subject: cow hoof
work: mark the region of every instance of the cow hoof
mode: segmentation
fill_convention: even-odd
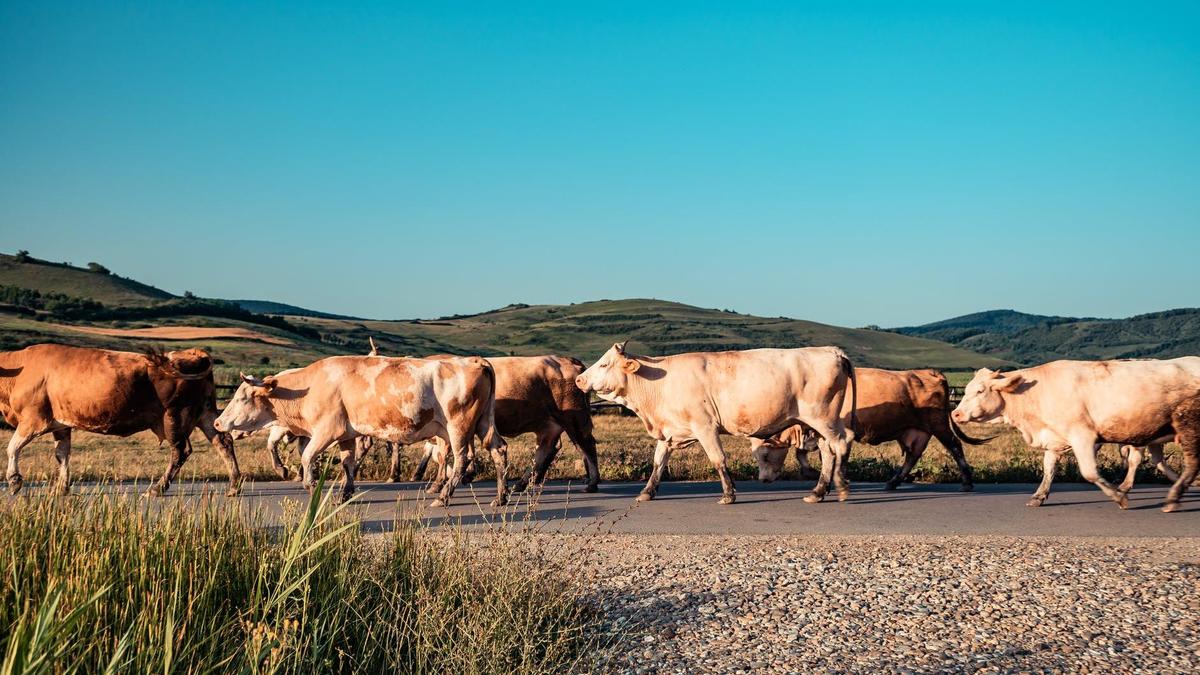
[[[809,494],[803,498],[804,503],[814,504],[822,502],[824,499],[824,495],[814,494]]]
[[[240,487],[231,487],[226,490],[225,497],[237,497],[240,493]]]
[[[445,500],[439,498],[434,500],[430,504],[430,506],[436,508],[445,507],[447,504]]]
[[[506,506],[508,502],[507,498],[497,497],[491,501],[490,505],[493,507],[501,507]]]
[[[1118,500],[1116,500],[1117,505],[1123,510],[1129,509],[1128,508],[1129,503],[1126,495],[1122,494]]]
[[[425,493],[432,495],[439,494],[442,490],[442,484],[432,484],[425,489]]]
[[[890,481],[885,484],[884,489],[888,491],[893,491],[898,489],[899,485],[898,483],[890,482]]]
[[[1172,503],[1168,503],[1162,507],[1162,513],[1173,513],[1178,511],[1180,507],[1176,501]]]
[[[1036,498],[1032,498],[1024,504],[1028,507],[1039,507],[1043,505],[1045,499]]]
[[[400,476],[393,475],[389,477],[387,482],[393,484],[403,482]]]
[[[960,492],[974,492],[974,485],[970,483],[964,483],[960,488]]]
[[[588,484],[584,489],[584,493],[598,493],[598,484]]]
[[[161,484],[154,484],[144,492],[142,496],[145,498],[154,498],[161,497],[165,494],[166,490]]]
[[[651,493],[646,492],[642,492],[637,496],[636,501],[641,502],[646,502],[652,500],[655,496]]]
[[[734,495],[725,495],[719,499],[717,503],[720,505],[727,505],[735,503],[736,499]]]
[[[850,490],[838,490],[838,501],[843,502],[847,501],[850,495]]]
[[[530,483],[524,480],[520,480],[514,485],[512,489],[517,492],[524,492],[528,490]]]
[[[14,474],[8,478],[8,482],[10,494],[15,495],[23,488],[23,477],[19,474]]]
[[[53,491],[55,495],[60,496],[68,496],[71,494],[70,485],[64,485],[60,483],[56,485]]]

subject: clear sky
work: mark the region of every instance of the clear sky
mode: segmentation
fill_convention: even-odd
[[[994,307],[1067,315],[1117,316],[1200,303],[1200,3],[679,3],[250,3],[0,2],[0,249],[82,264],[90,260],[172,291],[227,298],[260,298],[379,318],[424,317],[530,303],[644,296],[847,325],[908,325]]]

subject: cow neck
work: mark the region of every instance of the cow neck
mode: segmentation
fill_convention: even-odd
[[[649,409],[655,409],[660,398],[659,392],[661,388],[653,386],[644,378],[633,372],[626,379],[625,393],[621,396],[623,400],[622,404],[634,412],[641,420],[648,431],[655,433],[656,429],[650,420],[642,411]]]
[[[303,428],[298,424],[303,420],[300,409],[304,396],[300,395],[283,397],[275,395],[280,391],[293,392],[306,388],[289,385],[284,378],[295,379],[287,375],[277,376],[278,382],[276,390],[267,396],[276,420],[290,428]]]
[[[1032,416],[1024,414],[1027,409],[1027,399],[1025,395],[1030,389],[1020,393],[998,392],[1003,402],[1004,406],[1001,416],[1003,422],[1017,429],[1027,440],[1033,437],[1033,430],[1025,428]],[[1029,389],[1036,385],[1036,380],[1030,384]],[[1015,371],[1016,373],[1024,375],[1024,371]]]

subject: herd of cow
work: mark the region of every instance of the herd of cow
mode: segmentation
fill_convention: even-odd
[[[0,354],[0,412],[14,431],[8,446],[7,480],[12,494],[21,490],[20,452],[33,438],[52,433],[59,470],[56,489],[69,492],[71,429],[118,436],[150,430],[171,449],[168,468],[148,494],[160,494],[168,488],[191,451],[189,436],[198,427],[228,464],[231,495],[239,490],[241,479],[232,438],[266,429],[275,469],[287,477],[275,442],[287,436],[303,439],[300,476],[310,491],[314,485],[314,460],[336,443],[345,477],[342,497],[354,493],[356,466],[373,438],[398,446],[427,441],[424,463],[436,460],[433,506],[445,505],[468,474],[477,442],[490,453],[496,468],[497,506],[507,502],[507,438],[531,432],[538,437],[534,463],[517,488],[542,482],[565,434],[584,454],[588,492],[596,490],[600,477],[589,405],[591,393],[634,411],[656,443],[651,475],[638,500],[653,499],[673,450],[698,443],[720,476],[723,505],[735,502],[735,486],[727,466],[721,435],[749,437],[762,481],[774,481],[792,447],[806,469],[808,450],[820,450],[820,472],[806,502],[822,502],[832,481],[841,500],[848,498],[847,461],[853,440],[871,444],[898,441],[905,461],[886,486],[894,489],[905,479],[933,437],[939,439],[960,466],[964,491],[972,489],[972,475],[961,445],[987,442],[964,435],[958,424],[1002,421],[1018,429],[1030,446],[1044,450],[1044,478],[1029,504],[1039,506],[1048,494],[1058,458],[1071,449],[1082,475],[1124,508],[1143,447],[1147,448],[1159,469],[1173,480],[1163,511],[1174,511],[1200,469],[1200,356],[1168,360],[1060,361],[1008,372],[979,369],[952,411],[946,377],[934,370],[890,371],[855,367],[838,347],[748,350],[650,357],[633,355],[617,343],[587,369],[578,359],[553,356],[397,358],[378,356],[373,344],[369,356],[333,356],[265,378],[246,376],[222,412],[217,409],[211,358],[203,350],[133,353],[45,344]],[[1096,450],[1103,443],[1123,444],[1129,452],[1129,470],[1122,484],[1113,486],[1097,473]],[[1163,462],[1162,445],[1173,440],[1181,446],[1184,470],[1176,476]],[[393,454],[393,478],[400,464]]]

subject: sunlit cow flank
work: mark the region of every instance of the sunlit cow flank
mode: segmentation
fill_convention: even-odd
[[[45,344],[0,354],[0,413],[15,430],[8,446],[7,479],[11,493],[18,493],[24,482],[18,466],[21,449],[32,440],[49,432],[55,438],[59,473],[55,488],[61,493],[69,493],[71,436],[72,429],[124,437],[147,429],[168,444],[171,454],[167,469],[161,479],[148,490],[147,496],[165,493],[190,453],[189,435],[198,426],[226,462],[230,478],[229,494],[237,494],[242,480],[230,437],[213,429],[217,414],[211,356],[197,349],[143,354]]]
[[[811,503],[823,500],[831,478],[836,481],[840,500],[848,497],[849,489],[845,476],[845,463],[853,436],[841,413],[849,388],[853,408],[853,369],[847,356],[839,348],[761,349],[652,357],[628,355],[622,344],[616,344],[575,380],[580,389],[628,407],[641,419],[650,435],[657,440],[652,473],[638,500],[653,499],[670,455],[677,448],[698,441],[715,468],[723,486],[722,505],[735,502],[735,487],[726,463],[720,434],[765,438],[798,423],[804,423],[828,441],[822,444],[822,471],[815,489],[804,500]]]
[[[1048,495],[1058,455],[1072,449],[1082,475],[1125,509],[1127,505],[1126,493],[1105,481],[1096,470],[1096,448],[1106,442],[1142,446],[1175,441],[1183,447],[1184,469],[1170,489],[1163,511],[1177,511],[1179,499],[1195,477],[1200,466],[1200,357],[1185,357],[1169,360],[1057,361],[1032,368],[1002,373],[983,368],[975,373],[952,417],[957,422],[988,422],[1001,420],[1017,428],[1029,446],[1044,449],[1044,479],[1028,505],[1040,506]]]
[[[896,371],[856,367],[857,423],[854,429],[856,442],[874,445],[896,440],[904,454],[904,462],[885,486],[889,490],[897,488],[908,476],[923,454],[931,438],[937,438],[951,455],[960,469],[963,491],[973,490],[972,471],[964,456],[962,442],[975,445],[986,442],[966,435],[950,420],[949,385],[943,374],[931,369]],[[751,451],[758,464],[760,480],[770,483],[779,477],[789,449],[795,448],[802,467],[806,466],[806,452],[818,448],[819,435],[801,425],[796,425],[768,439],[751,439]],[[843,419],[849,425],[850,403],[848,398],[843,407]]]
[[[220,430],[256,431],[272,425],[285,428],[291,434],[308,438],[301,457],[304,485],[313,489],[313,459],[332,443],[338,443],[346,479],[342,497],[353,495],[357,460],[356,439],[365,435],[408,445],[437,436],[446,441],[455,457],[455,471],[433,506],[446,505],[460,481],[469,446],[477,436],[490,451],[497,466],[497,506],[506,502],[505,470],[507,466],[506,445],[494,428],[495,380],[492,368],[482,359],[472,357],[437,360],[359,356],[337,356],[319,360],[306,367],[263,379],[242,376],[244,381],[215,423]]]
[[[564,433],[582,452],[587,475],[586,492],[597,492],[600,477],[588,397],[575,384],[575,379],[584,371],[584,364],[573,358],[546,355],[525,357],[491,357],[487,359],[496,372],[496,428],[503,437],[512,438],[525,433],[535,433],[537,442],[533,466],[518,483],[517,490],[523,490],[530,483],[540,485],[560,448],[560,439]],[[420,480],[428,463],[433,458],[437,467],[431,490],[436,490],[445,476],[445,446],[436,438],[425,445],[423,455],[411,479]],[[394,460],[393,472],[399,468]]]

